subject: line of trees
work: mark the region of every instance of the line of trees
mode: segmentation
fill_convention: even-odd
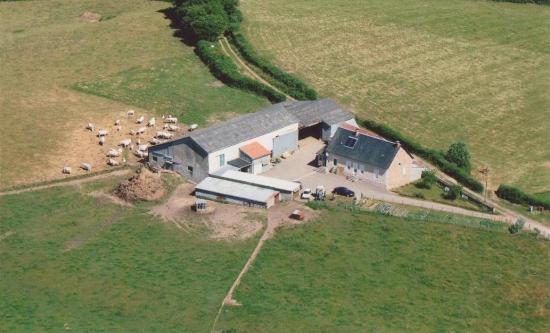
[[[246,60],[264,72],[274,86],[289,95],[299,100],[316,99],[318,94],[302,81],[280,69],[258,55],[253,47],[239,31],[243,17],[238,7],[238,0],[172,0],[175,6],[183,28],[188,36],[197,42],[197,46],[201,41],[216,42],[222,35],[227,35],[232,43]],[[204,55],[200,59],[210,59],[208,66],[216,71],[215,75],[225,83],[231,86],[245,89],[267,97],[272,101],[279,101],[282,94],[278,93],[275,94],[273,89],[264,84],[259,82],[255,86],[250,83],[251,79],[242,75],[236,75],[232,70],[233,68],[226,63],[230,59],[221,54],[216,55],[208,51],[208,57],[204,57],[205,49],[197,51]]]
[[[197,43],[196,52],[204,63],[207,65],[213,75],[221,81],[230,86],[252,92],[265,97],[272,102],[276,103],[284,101],[286,97],[272,88],[255,80],[241,74],[239,70],[232,60],[232,59],[220,52],[219,47],[211,42],[205,40],[201,40]]]

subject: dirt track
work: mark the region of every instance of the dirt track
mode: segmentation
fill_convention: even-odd
[[[105,173],[99,175],[82,178],[57,182],[57,183],[42,185],[35,186],[22,189],[3,192],[0,192],[0,196],[9,195],[39,190],[56,187],[69,186],[73,186],[95,181],[109,178],[113,177],[122,176],[130,174],[133,171],[129,169],[123,169],[111,172]]]

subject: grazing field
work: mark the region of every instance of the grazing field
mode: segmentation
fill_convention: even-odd
[[[146,205],[124,207],[113,204],[103,198],[88,196],[67,187],[39,192],[0,197],[0,256],[2,260],[0,267],[0,332],[49,332],[69,330],[84,332],[120,331],[171,332],[207,332],[223,297],[257,242],[257,237],[242,241],[213,241],[206,230],[198,226],[185,231],[178,229],[171,223],[165,223],[149,215]],[[90,184],[83,191],[87,192],[104,188],[105,184]]]
[[[550,330],[548,318],[550,307],[550,242],[538,241],[527,235],[513,236],[501,231],[488,231],[446,224],[408,221],[366,213],[353,214],[337,209],[322,216],[318,221],[291,229],[283,229],[271,240],[267,241],[257,260],[243,279],[234,297],[242,306],[225,308],[218,329],[234,329],[238,332],[371,332],[431,332],[435,331],[518,332],[545,332]]]
[[[131,108],[149,116],[165,113],[177,114],[184,120],[202,123],[212,118],[216,111],[227,114],[254,111],[268,101],[235,89],[220,86],[189,47],[176,37],[164,12],[172,4],[162,1],[134,0],[109,1],[54,0],[50,1],[28,1],[0,2],[0,129],[2,133],[0,144],[0,188],[27,182],[46,180],[61,176],[60,171],[68,156],[74,157],[78,149],[86,151],[96,148],[80,141],[74,131],[81,131],[88,120],[105,126]],[[100,22],[92,22],[93,15],[82,16],[86,11],[102,15]],[[89,94],[73,88],[89,84]]]
[[[445,149],[452,142],[463,140],[470,145],[473,157],[474,170],[481,165],[488,165],[491,171],[490,184],[494,189],[502,182],[514,184],[530,192],[550,191],[550,44],[550,7],[470,0],[425,0],[411,1],[389,0],[319,0],[314,2],[303,0],[246,0],[240,5],[245,15],[244,32],[258,50],[282,68],[302,77],[323,95],[335,98],[361,116],[384,122],[434,148]]]

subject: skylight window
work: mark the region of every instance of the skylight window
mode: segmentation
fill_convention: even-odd
[[[353,149],[356,144],[358,140],[356,137],[350,137],[352,136],[348,137],[345,143],[344,142],[344,146],[349,147],[347,148]]]

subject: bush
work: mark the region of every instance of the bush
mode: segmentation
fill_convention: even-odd
[[[421,177],[421,181],[417,183],[417,187],[427,189],[431,189],[433,185],[437,182],[437,177],[433,171],[427,170],[423,171]]]
[[[509,229],[508,229],[511,234],[515,234],[520,232],[523,228],[524,224],[525,223],[523,219],[518,219],[514,224],[509,227]]]
[[[528,194],[517,188],[509,185],[501,184],[497,190],[496,195],[500,198],[507,200],[513,203],[524,205],[541,206],[546,209],[550,209],[550,202],[537,198],[532,195]]]
[[[462,142],[459,142],[451,144],[445,156],[446,159],[469,172],[471,167],[470,162],[470,154],[466,144]]]
[[[413,197],[421,199],[425,199],[425,197],[423,193],[418,192],[414,192],[413,195]]]
[[[202,40],[197,43],[196,52],[204,63],[207,65],[214,76],[226,84],[233,87],[250,91],[262,96],[264,96],[274,103],[285,101],[286,97],[270,87],[263,84],[257,81],[247,77],[241,74],[236,66],[230,58],[219,52],[215,45],[207,41]]]
[[[289,95],[299,100],[313,100],[317,99],[317,93],[304,82],[280,69],[272,64],[267,60],[258,55],[252,46],[241,33],[233,32],[228,35],[230,40],[236,47],[245,60],[257,67],[276,81],[272,83]]]
[[[455,200],[459,198],[462,194],[462,186],[458,185],[453,185],[451,186],[450,186],[448,191],[444,194],[444,198],[448,200]]]
[[[455,164],[447,160],[441,151],[425,148],[419,143],[386,125],[370,120],[363,120],[359,122],[369,129],[393,141],[398,141],[411,153],[416,154],[432,163],[445,173],[455,179],[466,187],[476,192],[481,193],[483,192],[483,185],[464,170]]]

